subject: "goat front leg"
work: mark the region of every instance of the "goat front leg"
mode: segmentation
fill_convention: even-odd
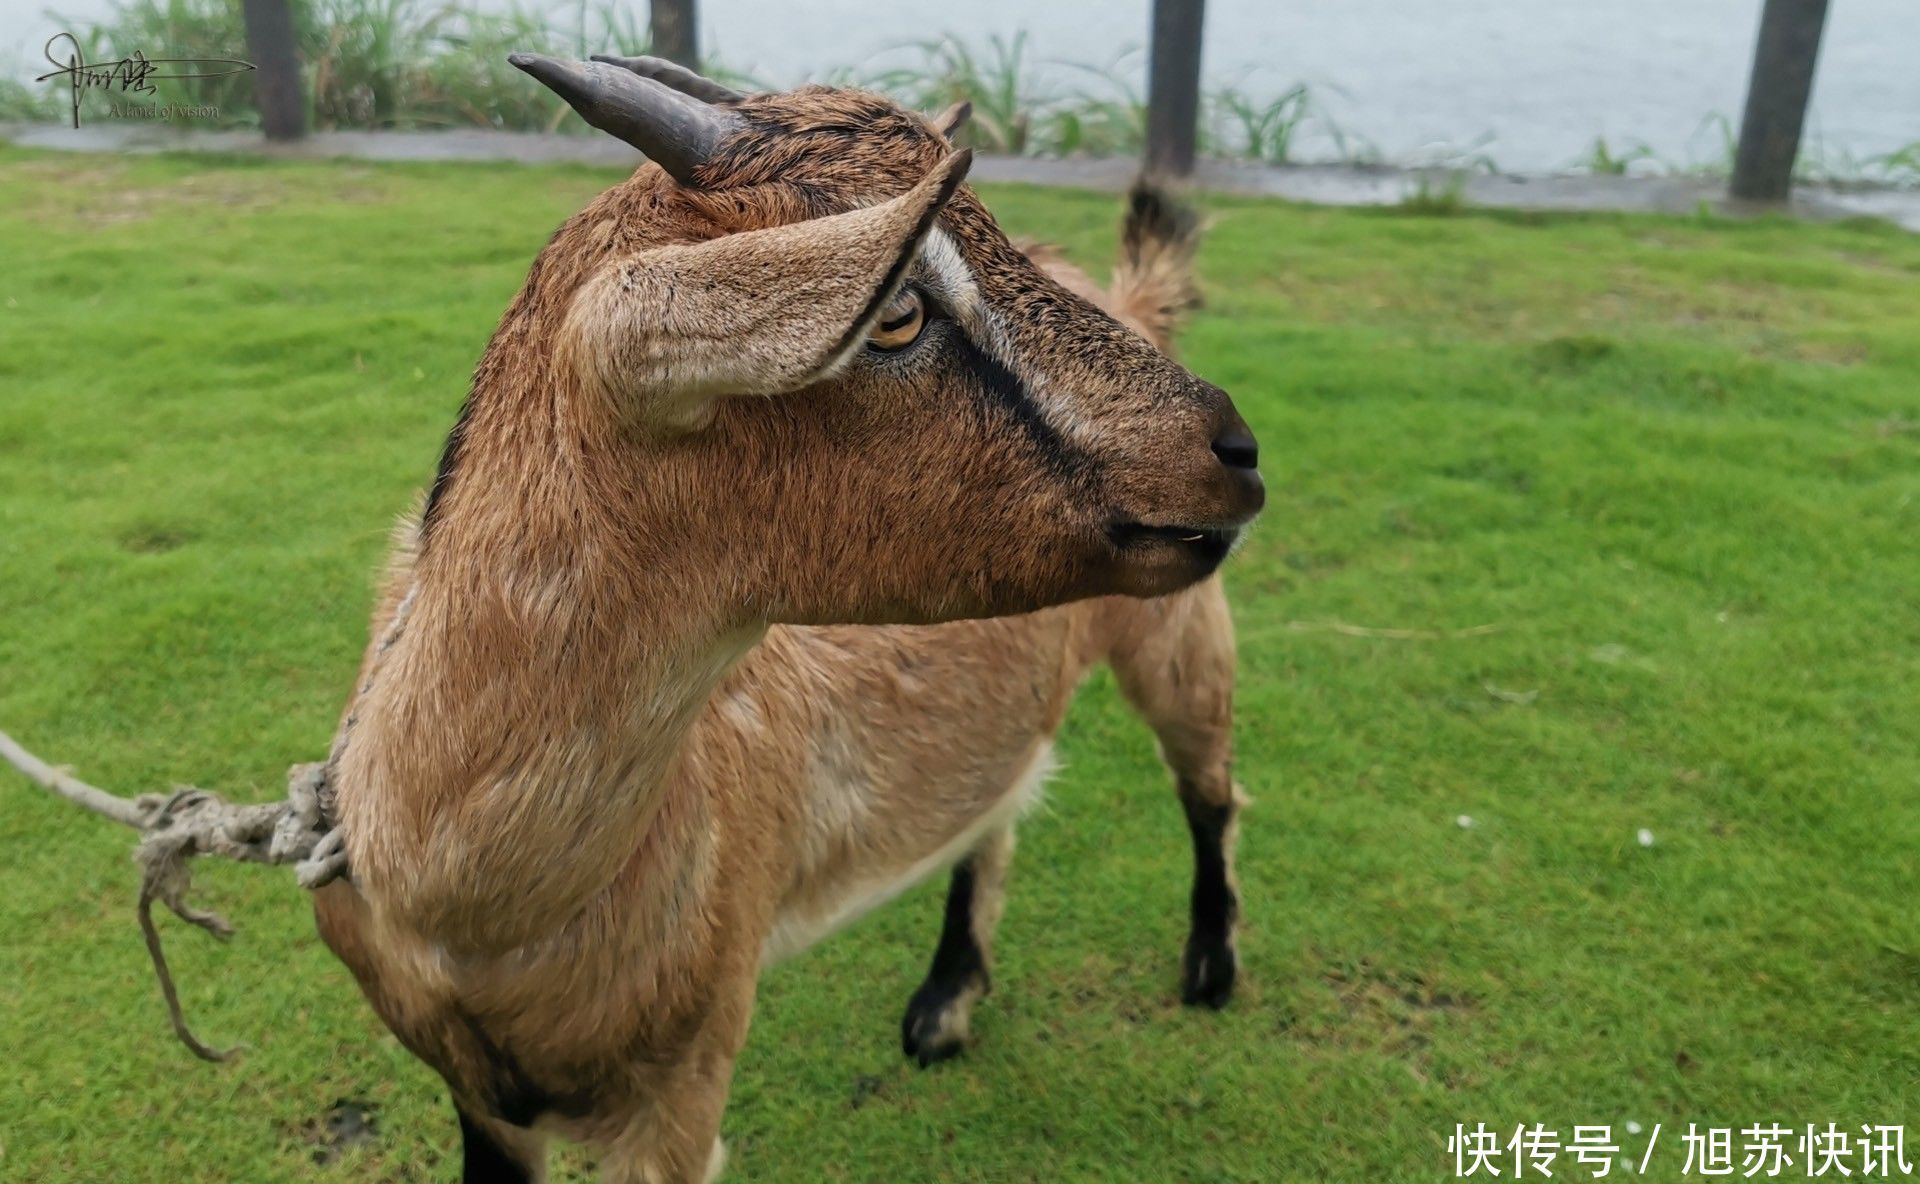
[[[600,1156],[601,1184],[712,1184],[722,1175],[727,1155],[718,1133],[729,1087],[732,1062],[730,1055],[724,1066],[681,1066],[669,1074],[657,1097]]]
[[[1233,867],[1238,815],[1246,800],[1231,777],[1234,640],[1226,599],[1217,578],[1160,601],[1131,602],[1116,609],[1131,616],[1110,659],[1122,691],[1155,733],[1163,759],[1174,776],[1193,846],[1194,876],[1190,897],[1190,926],[1182,961],[1181,998],[1187,1005],[1222,1009],[1230,1000],[1239,971],[1235,938],[1241,906]]]
[[[1192,839],[1195,869],[1190,899],[1190,928],[1182,962],[1182,1001],[1190,1006],[1224,1007],[1231,998],[1238,970],[1235,936],[1239,918],[1239,898],[1234,876],[1233,859],[1241,797],[1237,788],[1223,772],[1219,777],[1201,780],[1179,779],[1178,788]]]
[[[711,1184],[721,1176],[727,1158],[719,1131],[737,1056],[744,1045],[757,984],[753,964],[743,964],[714,984],[714,1006],[675,1063],[644,1069],[644,1102],[629,1116],[618,1136],[601,1146],[600,1167],[602,1184]]]
[[[473,1115],[456,1103],[463,1146],[461,1184],[543,1184],[547,1177],[545,1138],[540,1134],[493,1119]]]
[[[975,1003],[991,989],[990,960],[992,936],[1004,909],[1005,882],[1014,847],[1014,830],[1010,823],[991,832],[952,871],[940,940],[926,978],[911,998],[902,1021],[902,1051],[924,1068],[962,1052],[970,1034],[970,1013]]]

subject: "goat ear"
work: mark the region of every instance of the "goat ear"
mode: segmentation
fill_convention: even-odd
[[[951,142],[957,134],[967,123],[972,113],[972,103],[968,100],[961,100],[948,108],[932,120],[933,128]]]
[[[948,156],[909,192],[873,207],[772,228],[736,233],[700,243],[659,247],[612,263],[582,287],[570,309],[565,343],[579,372],[616,396],[639,400],[644,417],[680,422],[716,396],[769,395],[793,391],[834,374],[858,349],[896,290],[940,211],[960,186],[971,162],[970,150]]]

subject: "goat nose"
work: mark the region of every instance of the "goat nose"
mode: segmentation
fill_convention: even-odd
[[[1230,468],[1249,470],[1257,468],[1258,449],[1256,440],[1244,423],[1235,422],[1223,430],[1211,443],[1211,450],[1223,464]]]

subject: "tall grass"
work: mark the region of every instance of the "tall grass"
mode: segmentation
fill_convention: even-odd
[[[963,133],[965,143],[989,151],[1018,154],[1029,152],[1036,112],[1052,106],[1052,100],[1038,89],[1027,53],[1028,35],[1022,31],[1009,38],[993,35],[982,51],[949,34],[913,44],[921,59],[914,67],[899,67],[863,76],[849,71],[839,81],[890,93],[909,105],[934,113],[964,99],[973,103],[971,120]]]
[[[1387,208],[1387,212],[1416,217],[1436,218],[1456,216],[1468,208],[1465,192],[1465,176],[1456,171],[1437,179],[1429,173],[1423,173],[1418,177],[1415,187],[1404,195],[1398,204]]]
[[[1136,155],[1144,150],[1148,109],[1145,97],[1129,79],[1132,73],[1121,68],[1124,59],[1107,68],[1067,63],[1079,83],[1043,115],[1037,140],[1047,154],[1099,156]]]
[[[1867,167],[1885,178],[1897,179],[1900,183],[1920,183],[1920,141],[1916,141],[1897,150],[1868,158]]]
[[[0,78],[0,122],[52,122],[64,117],[66,111],[64,95],[55,88],[9,78]]]
[[[991,36],[980,50],[950,33],[901,47],[918,55],[916,62],[871,72],[842,71],[836,80],[889,94],[908,105],[933,113],[965,98],[973,104],[972,118],[960,134],[962,144],[993,152],[1055,156],[1131,154],[1144,146],[1146,109],[1144,98],[1128,80],[1123,59],[1107,67],[1061,62],[1078,84],[1070,87],[1044,82],[1024,32],[1009,37]]]
[[[1643,163],[1658,163],[1658,157],[1650,146],[1640,142],[1623,150],[1615,150],[1603,136],[1597,136],[1588,154],[1574,164],[1575,170],[1598,176],[1624,176]]]
[[[1617,152],[1603,137],[1597,138],[1588,155],[1573,163],[1574,170],[1599,175],[1642,174],[1726,179],[1734,169],[1738,146],[1738,131],[1733,121],[1723,113],[1713,112],[1703,118],[1693,133],[1685,160],[1664,158],[1643,142]],[[1920,186],[1920,140],[1887,153],[1861,156],[1826,142],[1817,130],[1805,138],[1794,168],[1795,181],[1841,185]],[[1707,140],[1704,150],[1698,143]]]
[[[1237,135],[1241,156],[1270,163],[1287,163],[1293,159],[1296,135],[1314,112],[1313,100],[1308,87],[1304,83],[1296,85],[1272,100],[1260,102],[1235,89],[1226,89],[1212,96],[1217,120],[1231,125],[1231,135]]]
[[[841,71],[835,80],[883,91],[924,110],[936,111],[965,98],[975,106],[962,142],[987,151],[1055,156],[1136,154],[1144,147],[1148,105],[1138,86],[1140,50],[1130,50],[1105,66],[1068,62],[1047,62],[1071,82],[1049,81],[1031,54],[1026,33],[992,37],[978,50],[952,33],[901,47],[918,53],[918,61],[875,72]],[[1203,94],[1201,129],[1202,149],[1212,154],[1283,164],[1293,160],[1299,131],[1311,124],[1327,136],[1343,159],[1352,140],[1320,109],[1306,84],[1297,84],[1274,98],[1259,98],[1232,86]]]

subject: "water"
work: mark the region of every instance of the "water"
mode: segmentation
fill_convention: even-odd
[[[1204,61],[1209,87],[1232,85],[1264,97],[1306,81],[1342,130],[1396,161],[1484,156],[1510,172],[1563,170],[1604,137],[1616,152],[1642,142],[1670,164],[1721,159],[1721,132],[1701,121],[1716,113],[1738,122],[1761,0],[1314,0],[1211,0]],[[946,30],[983,44],[988,35],[1025,29],[1041,85],[1086,85],[1063,61],[1114,67],[1137,84],[1143,75],[1148,6],[1145,0],[975,0],[967,5],[842,0],[703,0],[703,44],[729,63],[771,81],[794,82],[848,64],[876,66],[914,60],[896,47]],[[1864,159],[1920,140],[1920,0],[1837,0],[1830,16],[1812,107],[1812,149],[1829,162]],[[0,0],[0,54],[12,50],[15,76],[31,76],[42,43],[58,26],[40,12],[47,0]],[[109,0],[52,0],[67,13],[87,18],[106,12]],[[1333,152],[1324,133],[1308,141],[1310,155]]]

